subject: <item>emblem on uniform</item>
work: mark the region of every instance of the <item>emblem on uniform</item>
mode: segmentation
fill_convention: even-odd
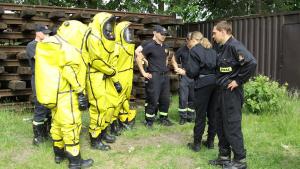
[[[220,67],[220,72],[225,73],[231,72],[232,71],[232,67]]]

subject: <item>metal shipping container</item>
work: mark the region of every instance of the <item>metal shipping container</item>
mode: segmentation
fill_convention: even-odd
[[[228,19],[232,21],[233,31],[233,35],[245,45],[249,50],[256,57],[258,62],[257,73],[259,73],[267,76],[282,83],[287,82],[291,88],[300,88],[300,66],[297,64],[300,64],[300,46],[300,11],[296,12],[283,13],[268,15],[258,15],[239,17],[233,17]],[[191,23],[184,24],[178,32],[180,36],[185,37],[188,32],[195,31],[201,31],[205,37],[208,37],[211,41],[211,31],[216,21],[207,21],[209,22]]]

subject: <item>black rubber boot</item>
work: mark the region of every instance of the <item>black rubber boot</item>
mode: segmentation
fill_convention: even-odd
[[[53,146],[53,149],[55,157],[54,159],[55,163],[59,164],[60,163],[65,159],[65,155],[64,148],[60,149],[59,147]]]
[[[75,169],[88,168],[92,166],[94,162],[92,159],[83,160],[81,157],[81,155],[79,154],[76,156],[71,155],[70,153],[66,152],[66,155],[69,161],[69,169]]]
[[[40,144],[45,142],[46,141],[45,136],[45,124],[39,124],[37,125],[33,125],[33,132],[34,136],[33,141],[33,145],[37,145],[38,146]]]
[[[91,146],[92,147],[90,148],[99,150],[103,151],[107,151],[111,149],[111,148],[110,146],[103,143],[101,137],[101,133],[97,138],[93,138],[90,134]]]
[[[112,135],[109,135],[107,131],[107,128],[101,132],[101,136],[102,140],[108,143],[114,143],[116,141],[116,137]]]
[[[179,123],[180,125],[184,125],[187,121],[187,119],[183,117],[180,117]]]
[[[118,121],[116,120],[111,124],[110,129],[111,127],[111,134],[115,136],[120,136],[121,135],[120,126],[119,128]]]
[[[213,160],[209,160],[209,164],[212,165],[218,166],[222,166],[222,167],[227,165],[230,164],[231,160],[230,156],[220,156],[219,154],[218,158],[217,158]]]
[[[44,137],[46,140],[51,139],[51,133],[50,135],[51,125],[51,119],[52,121],[51,117],[48,117],[44,123]]]
[[[159,124],[165,126],[172,126],[173,124],[169,119],[167,116],[161,116],[159,119]]]
[[[224,165],[223,168],[224,169],[247,169],[247,166],[246,159],[242,159],[240,160],[234,160],[228,164]]]
[[[199,152],[201,150],[201,146],[200,143],[188,143],[187,145],[189,149],[193,150],[195,152]]]
[[[209,149],[214,149],[214,138],[213,138],[209,136],[208,136],[207,140],[203,142],[203,145]]]

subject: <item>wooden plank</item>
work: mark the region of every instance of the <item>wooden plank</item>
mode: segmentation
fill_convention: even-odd
[[[160,18],[156,17],[146,17],[148,18],[144,18],[141,22],[141,23],[146,24],[160,24],[160,20],[161,22]]]
[[[73,15],[69,18],[72,19],[81,20],[90,19],[91,18],[91,14],[90,13],[80,12],[79,13],[71,14]]]
[[[0,66],[0,74],[1,74],[5,72],[5,68],[2,66]]]
[[[65,18],[65,12],[63,11],[52,11],[54,12],[50,12],[48,15],[48,18],[51,20],[55,20],[55,21],[61,18]]]
[[[0,32],[5,31],[3,30],[7,29],[7,24],[3,23],[0,23]]]
[[[12,67],[17,67],[22,65],[20,64],[19,60],[13,59],[6,59],[5,61],[4,59],[1,65],[7,67],[5,66]]]
[[[21,26],[21,31],[25,33],[33,31],[35,31],[36,27],[36,24],[32,23],[27,23]]]
[[[8,59],[7,58],[7,54],[4,52],[0,51],[0,60]]]
[[[24,9],[21,13],[21,15],[20,13],[21,18],[27,19],[31,19],[32,17],[36,15],[37,12],[35,12],[37,11],[32,8],[27,8],[29,9]]]
[[[27,56],[25,49],[24,51],[19,52],[16,56],[17,59],[21,60],[25,60],[26,59],[27,60],[28,59]]]
[[[4,81],[19,80],[31,80],[31,75],[21,75],[14,73],[2,73],[4,74],[0,74],[0,81]]]
[[[27,67],[19,66],[17,69],[17,73],[23,75],[28,75],[32,74],[31,69],[31,67]]]
[[[30,88],[25,88],[27,89],[13,91],[10,89],[0,89],[0,97],[4,97],[15,96],[20,96],[31,95],[32,93],[32,89]]]
[[[138,17],[140,16],[135,16],[127,15],[122,17],[121,16],[121,21],[128,21],[134,23],[139,23],[140,22],[142,18]]]
[[[26,82],[17,80],[12,80],[14,81],[9,81],[8,88],[9,88],[14,91],[17,90],[22,90],[26,89]]]

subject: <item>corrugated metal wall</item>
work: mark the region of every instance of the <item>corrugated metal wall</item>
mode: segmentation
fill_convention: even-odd
[[[257,58],[258,62],[257,72],[268,76],[272,78],[281,81],[281,75],[280,71],[282,66],[281,62],[283,57],[283,48],[283,37],[282,32],[284,24],[299,23],[300,21],[300,11],[297,12],[285,13],[272,15],[262,16],[251,16],[231,18],[233,29],[233,35],[245,45],[253,54]],[[205,37],[208,37],[211,41],[211,31],[215,22],[214,20],[209,22],[191,23],[182,26],[178,33],[183,37],[186,36],[187,32],[196,31],[201,31]],[[297,66],[295,62],[295,65],[289,65],[292,66]],[[298,86],[300,88],[300,82]],[[299,46],[300,49],[300,43]]]

